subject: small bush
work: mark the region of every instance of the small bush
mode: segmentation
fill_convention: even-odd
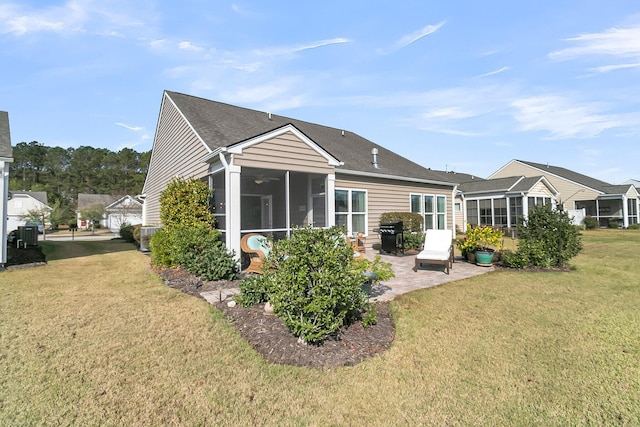
[[[150,240],[149,247],[151,251],[151,261],[155,266],[162,267],[169,267],[178,266],[173,256],[172,245],[172,233],[162,229],[152,235]]]
[[[120,227],[119,233],[121,238],[126,241],[129,242],[134,242],[133,233],[134,229],[132,225],[127,223],[123,223]]]
[[[308,343],[320,343],[343,326],[354,323],[370,310],[367,296],[362,287],[368,279],[359,272],[353,256],[353,249],[344,238],[344,230],[338,228],[324,229],[313,229],[308,227],[295,231],[290,239],[275,242],[271,256],[265,262],[265,271],[268,271],[269,298],[275,313],[285,324],[293,334]],[[367,323],[373,324],[372,314],[367,314]]]
[[[140,247],[141,238],[140,240],[141,233],[142,224],[141,226],[141,224],[137,224],[133,226],[133,231],[132,236],[136,245],[136,246]]]
[[[255,274],[249,276],[240,282],[239,287],[240,293],[234,297],[235,301],[242,306],[247,307],[253,306],[253,305],[269,301],[269,282],[268,282],[270,275],[263,275]]]
[[[414,249],[419,250],[424,243],[424,233],[420,232],[412,232],[404,234],[404,249]]]
[[[421,214],[410,212],[385,212],[380,215],[380,222],[388,222],[403,221],[403,229],[405,233],[418,232],[423,232],[423,218]]]
[[[609,221],[608,227],[612,229],[616,229],[620,228],[620,223],[617,221]]]
[[[503,250],[502,253],[502,257],[503,263],[506,267],[515,268],[523,268],[529,265],[528,257],[525,253],[520,251],[516,252],[509,250]]]
[[[599,228],[599,221],[595,218],[591,216],[586,216],[583,221],[586,230],[587,229],[594,229]]]
[[[638,223],[634,224],[630,224],[628,228],[629,229],[636,230],[640,229],[640,224],[636,224]]]

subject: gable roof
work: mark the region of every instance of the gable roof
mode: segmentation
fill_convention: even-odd
[[[15,196],[16,195],[24,195],[32,198],[47,206],[48,208],[48,199],[47,194],[46,192],[30,191],[10,191],[11,194]]]
[[[12,157],[12,149],[10,135],[9,121],[8,117],[8,113],[4,111],[0,111],[0,158],[11,159]]]
[[[142,204],[138,198],[126,195],[114,201],[105,207],[105,210],[110,211],[116,211],[124,209],[135,211],[142,210]]]
[[[225,148],[230,148],[288,125],[292,125],[331,156],[343,164],[335,166],[337,173],[411,179],[453,186],[454,182],[445,179],[446,175],[430,170],[360,136],[355,133],[274,114],[258,111],[175,92],[165,91],[165,94],[178,109],[210,152]],[[378,169],[373,165],[371,151],[375,147],[378,151]]]
[[[81,210],[89,208],[93,206],[99,205],[105,207],[113,203],[116,199],[116,197],[106,194],[96,194],[78,193],[78,203],[77,210]]]
[[[465,182],[460,185],[459,190],[468,195],[476,193],[495,193],[499,192],[508,193],[527,193],[541,181],[550,189],[552,193],[558,195],[557,191],[549,181],[542,176],[527,177],[521,176],[508,177],[485,180],[477,180]]]
[[[589,188],[602,193],[606,193],[606,187],[610,187],[611,184],[561,167],[520,160],[514,160],[516,161],[540,170],[542,173],[549,173]]]

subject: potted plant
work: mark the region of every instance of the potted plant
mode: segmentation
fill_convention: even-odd
[[[476,262],[481,265],[489,265],[492,263],[495,249],[498,249],[502,247],[503,235],[502,231],[488,226],[480,226],[472,227],[468,224],[467,231],[466,245],[467,245],[474,250]]]
[[[456,244],[461,253],[462,257],[470,262],[475,262],[475,252],[478,247],[478,242],[473,239],[469,239],[468,237],[464,237],[464,238],[456,240]]]

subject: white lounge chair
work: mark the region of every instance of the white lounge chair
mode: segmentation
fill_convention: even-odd
[[[415,257],[415,266],[413,270],[416,271],[421,264],[441,264],[445,266],[446,272],[448,275],[453,263],[454,255],[452,240],[453,240],[453,235],[451,230],[439,230],[429,229],[426,233],[424,247],[422,251]]]

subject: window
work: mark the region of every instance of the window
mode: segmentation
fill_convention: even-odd
[[[335,189],[335,218],[336,226],[344,227],[349,235],[350,234],[361,232],[367,235],[367,195],[366,191],[358,190],[343,190]]]
[[[492,203],[491,199],[483,199],[478,201],[479,205],[480,219],[480,225],[487,225],[492,226]]]
[[[523,215],[522,197],[511,197],[509,200],[510,210],[511,224],[512,226],[517,225],[518,221]]]
[[[446,196],[439,196],[415,194],[411,194],[410,197],[411,212],[417,213],[422,215],[424,220],[423,226],[425,230],[430,229],[446,229]]]
[[[494,207],[494,227],[507,227],[508,223],[507,222],[507,208],[506,199],[493,199]]]
[[[637,224],[638,222],[637,200],[635,199],[629,199],[627,200],[628,210],[628,214],[629,224]]]
[[[478,224],[478,201],[476,200],[468,200],[467,203],[467,222],[472,226],[477,226]]]

